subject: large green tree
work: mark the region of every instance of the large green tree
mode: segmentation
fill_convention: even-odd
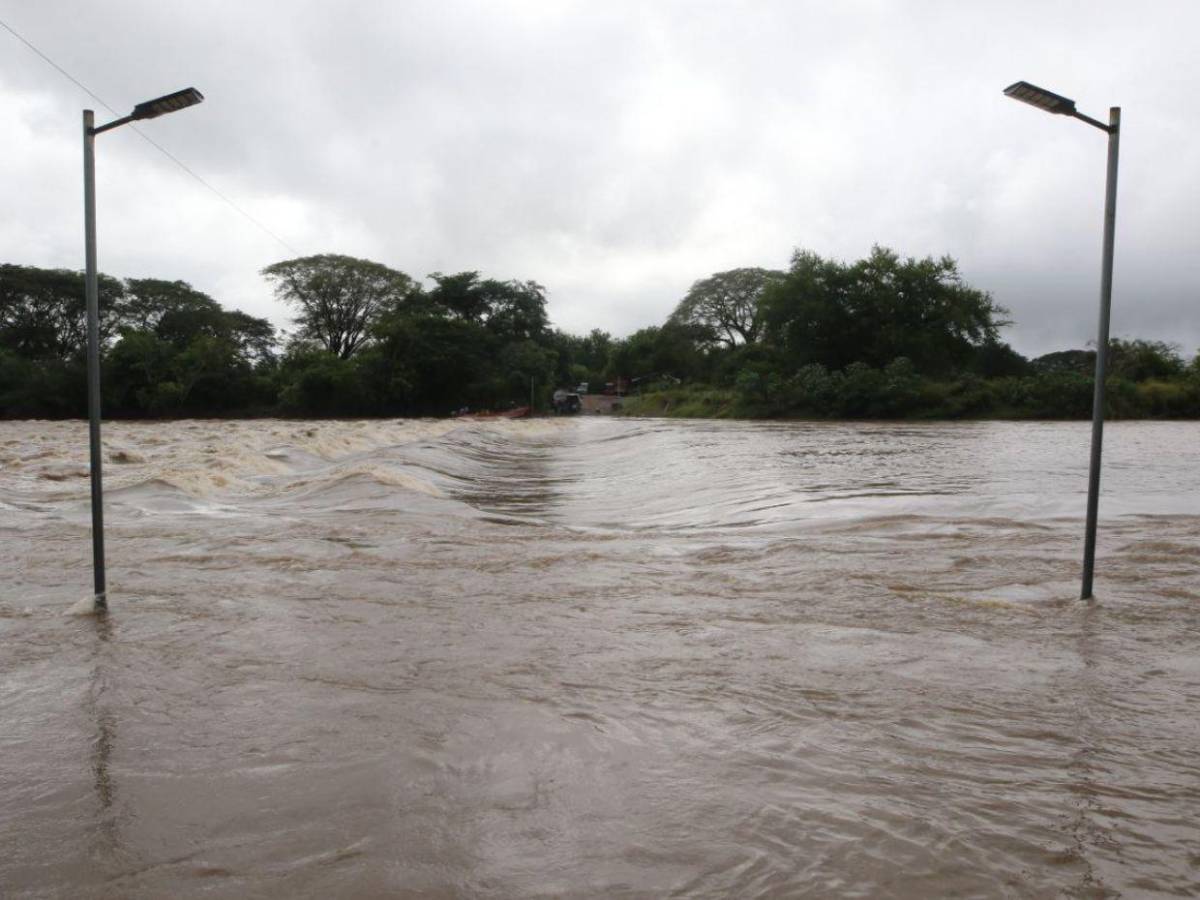
[[[813,253],[797,251],[787,276],[767,289],[763,302],[764,335],[794,367],[817,363],[836,371],[858,361],[880,369],[901,356],[910,359],[921,373],[935,374],[962,369],[984,343],[997,341],[999,328],[1007,323],[1007,311],[995,303],[989,294],[965,284],[952,258],[901,259],[894,251],[876,246],[867,258],[848,264],[822,258]]]
[[[476,406],[493,402],[486,384],[498,368],[494,344],[481,324],[454,317],[427,313],[415,315],[395,312],[384,317],[376,328],[376,342],[362,357],[367,383],[380,406],[390,412],[405,414],[446,414],[465,405]]]
[[[23,357],[69,359],[82,357],[86,349],[87,323],[84,274],[77,271],[5,264],[0,266],[0,345]],[[101,340],[106,342],[124,322],[125,287],[119,280],[102,274],[98,278]]]
[[[122,332],[133,329],[151,332],[182,351],[200,336],[229,342],[233,353],[241,361],[249,363],[267,362],[273,360],[276,342],[275,329],[268,320],[251,316],[238,310],[227,310],[211,297],[185,282],[153,279],[129,279],[126,283]]]
[[[132,278],[125,281],[125,296],[123,326],[155,331],[164,318],[181,315],[193,317],[198,322],[216,318],[221,312],[221,306],[209,295],[194,288],[186,282],[147,278]]]
[[[483,279],[474,270],[447,275],[439,272],[429,275],[435,286],[423,298],[429,311],[484,325],[494,334],[504,340],[522,340],[543,338],[549,327],[544,287],[534,281]]]
[[[395,305],[373,326],[374,344],[362,357],[365,382],[381,407],[394,412],[445,413],[466,405],[475,408],[519,401],[529,397],[530,379],[542,392],[552,389],[562,356],[560,343],[549,327],[544,287],[533,281],[482,279],[476,271],[446,275],[438,272],[430,276],[435,286],[410,302]]]
[[[693,284],[684,299],[680,301],[668,320],[672,324],[702,329],[714,341],[732,347],[742,343],[752,343],[758,338],[761,324],[760,303],[764,292],[770,284],[784,278],[784,272],[760,268],[740,268],[714,274]]]
[[[273,285],[277,297],[298,311],[299,337],[315,342],[340,358],[349,358],[369,341],[372,327],[387,310],[405,301],[420,288],[408,275],[373,261],[337,254],[322,254],[278,262],[263,269],[262,273]]]

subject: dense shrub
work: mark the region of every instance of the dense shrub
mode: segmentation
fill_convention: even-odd
[[[280,376],[283,386],[280,396],[281,409],[290,414],[325,416],[348,416],[360,413],[363,394],[360,373],[354,361],[340,357],[326,350],[302,349],[289,354],[280,365]]]

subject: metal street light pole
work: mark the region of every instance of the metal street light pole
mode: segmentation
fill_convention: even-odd
[[[149,119],[202,102],[204,96],[192,87],[136,105],[131,114],[99,127],[94,127],[94,111],[83,110],[84,202],[85,232],[85,290],[87,310],[87,341],[89,440],[94,589],[94,604],[97,611],[107,610],[103,514],[100,385],[100,348],[96,224],[94,149],[96,135],[136,120]]]
[[[1082,580],[1081,599],[1092,599],[1102,448],[1112,283],[1120,119],[1120,107],[1111,107],[1110,114],[1107,166],[1100,309],[1098,331],[1093,410],[1093,420],[1085,544]]]
[[[83,110],[84,166],[85,252],[86,263],[85,288],[87,311],[87,334],[88,402],[94,590],[95,609],[100,610],[107,609],[103,517],[100,416],[98,279],[96,253],[94,147],[95,137],[93,110]]]
[[[1120,107],[1111,107],[1108,125],[1076,111],[1074,101],[1024,82],[1017,82],[1004,90],[1005,95],[1052,113],[1070,115],[1106,132],[1108,142],[1100,304],[1095,372],[1092,431],[1081,598],[1087,600],[1092,598],[1101,467],[1108,349],[1115,233],[1115,216],[1120,128]]]

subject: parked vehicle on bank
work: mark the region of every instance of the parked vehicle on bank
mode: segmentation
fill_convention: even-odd
[[[553,393],[552,400],[552,408],[555,413],[560,415],[575,414],[579,413],[582,409],[582,401],[579,394],[575,392],[571,392],[560,388]]]

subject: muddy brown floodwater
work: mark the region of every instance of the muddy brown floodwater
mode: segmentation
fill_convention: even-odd
[[[1087,423],[827,424],[578,419],[523,422],[181,422],[106,426],[110,615],[67,615],[91,587],[84,423],[0,422],[0,895],[7,897],[1023,897],[1197,896],[1200,881],[1200,423],[1115,423],[1107,431],[1096,605],[1077,602],[1088,439]]]

